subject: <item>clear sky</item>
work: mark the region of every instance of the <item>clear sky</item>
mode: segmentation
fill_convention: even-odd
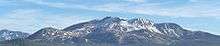
[[[220,29],[219,31],[220,23],[220,0],[0,0],[0,29],[7,29],[17,31],[22,31],[24,32],[33,33],[38,30],[45,27],[52,27],[60,29],[67,27],[71,25],[91,20],[95,19],[99,19],[108,16],[119,17],[128,19],[135,18],[144,18],[149,19],[155,22],[155,23],[170,22],[176,23],[180,25],[184,28],[189,29],[195,31],[202,31],[209,32],[215,34],[219,34],[220,36]]]

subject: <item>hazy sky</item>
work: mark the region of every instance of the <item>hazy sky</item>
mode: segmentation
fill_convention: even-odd
[[[21,31],[26,32],[33,33],[38,30],[45,27],[52,27],[61,29],[77,23],[88,21],[94,19],[99,19],[108,16],[118,17],[127,19],[136,18],[140,18],[138,17],[149,19],[155,22],[155,23],[170,22],[176,23],[187,29],[189,29],[195,31],[199,31],[197,30],[208,32],[215,34],[220,34],[220,30],[218,29],[220,26],[220,0],[55,0],[4,0],[0,0],[0,29],[7,29],[17,31]]]

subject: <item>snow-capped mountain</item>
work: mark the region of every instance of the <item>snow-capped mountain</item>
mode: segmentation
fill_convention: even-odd
[[[124,19],[121,19],[117,17],[106,17],[106,18],[99,20],[94,20],[87,22],[76,24],[68,27],[64,29],[46,28],[40,30],[26,38],[27,39],[34,41],[46,41],[59,43],[66,44],[70,44],[80,46],[124,46],[182,46],[185,44],[189,45],[187,46],[192,46],[211,45],[215,46],[216,45],[220,45],[215,43],[220,43],[220,36],[214,35],[209,33],[198,31],[192,31],[185,29],[178,25],[174,23],[153,23],[152,21],[145,19],[137,18],[139,19],[132,19],[128,20]],[[205,43],[210,43],[208,44],[203,44]],[[200,44],[198,45],[195,44]]]
[[[9,40],[21,38],[25,38],[29,36],[29,34],[27,33],[16,31],[12,31],[5,29],[4,30],[0,30],[0,41]]]

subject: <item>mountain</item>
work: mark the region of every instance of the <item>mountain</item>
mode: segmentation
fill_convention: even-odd
[[[0,30],[0,41],[9,40],[15,39],[28,37],[30,35],[27,33],[16,31],[9,31],[11,30],[3,29],[5,30]]]
[[[183,28],[177,24],[173,23],[154,23],[151,21],[146,19],[142,19],[140,18],[127,20],[125,19],[121,19],[117,17],[106,17],[106,18],[99,20],[94,20],[86,22],[73,25],[63,29],[57,29],[49,27],[48,28],[44,28],[40,30],[35,33],[24,39],[12,40],[8,42],[13,44],[18,43],[14,41],[22,41],[24,42],[18,44],[22,44],[22,46],[23,46],[27,44],[27,42],[31,44],[33,44],[37,46],[81,46],[218,46],[220,42],[220,36],[211,34],[206,32],[198,31],[191,31]],[[30,44],[26,45],[28,46]]]

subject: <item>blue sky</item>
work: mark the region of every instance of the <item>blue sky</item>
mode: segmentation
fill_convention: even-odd
[[[202,31],[209,32],[215,34],[219,34],[220,36],[220,32],[218,28],[220,27],[220,16],[220,1],[218,0],[55,0],[4,0],[0,0],[0,29],[7,29],[17,31],[21,31],[31,33],[33,33],[38,30],[45,27],[52,27],[60,29],[67,27],[71,25],[91,20],[95,19],[99,19],[108,16],[119,17],[128,19],[135,18],[144,18],[149,19],[155,22],[156,23],[169,22],[176,23],[187,29],[189,29],[195,31]]]

